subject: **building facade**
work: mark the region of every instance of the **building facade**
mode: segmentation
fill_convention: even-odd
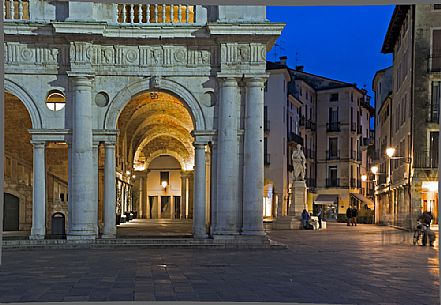
[[[378,221],[384,223],[392,224],[406,227],[412,227],[417,216],[424,210],[432,212],[437,220],[438,193],[439,115],[441,68],[441,8],[439,4],[399,5],[395,8],[382,48],[382,53],[393,53],[392,82],[392,93],[389,102],[389,129],[390,135],[387,144],[396,151],[391,157],[386,156],[384,149],[383,142],[378,143],[380,134],[384,134],[384,130],[379,131],[377,135],[379,162],[383,164],[384,172],[380,172],[379,176],[385,176],[377,187],[378,208],[381,212]]]
[[[30,238],[43,239],[61,224],[69,239],[115,238],[116,224],[131,212],[142,218],[191,218],[195,238],[247,235],[263,236],[262,203],[264,178],[263,159],[264,83],[266,79],[266,54],[282,31],[284,25],[271,23],[266,20],[264,7],[139,4],[112,4],[85,2],[62,2],[13,0],[5,2],[4,26],[5,42],[5,224],[7,230],[30,230]]]

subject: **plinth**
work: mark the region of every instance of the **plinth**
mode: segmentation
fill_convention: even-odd
[[[293,181],[291,195],[291,203],[288,210],[288,215],[286,216],[279,217],[273,222],[272,229],[277,230],[289,229],[291,230],[302,229],[301,215],[303,211],[306,207],[307,197],[307,189],[305,181]]]

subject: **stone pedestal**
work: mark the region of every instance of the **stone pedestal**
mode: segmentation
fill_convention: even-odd
[[[306,208],[307,196],[307,189],[305,181],[293,181],[292,190],[290,195],[291,203],[289,207],[287,216],[283,216],[278,218],[273,222],[272,229],[277,230],[289,229],[293,230],[302,228],[301,217],[302,211]]]

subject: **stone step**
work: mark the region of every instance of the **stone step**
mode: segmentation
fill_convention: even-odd
[[[95,248],[208,248],[239,249],[286,249],[287,245],[266,239],[240,238],[226,240],[218,239],[209,239],[175,238],[146,238],[142,239],[99,239],[92,241],[55,239],[37,240],[3,240],[3,249],[33,249],[37,248],[54,249]]]

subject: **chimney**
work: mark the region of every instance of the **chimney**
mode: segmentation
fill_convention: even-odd
[[[302,65],[300,66],[296,66],[296,71],[303,72],[304,70],[304,66]]]
[[[286,67],[287,56],[281,56],[280,58],[279,56],[280,63],[281,65],[285,65]]]

